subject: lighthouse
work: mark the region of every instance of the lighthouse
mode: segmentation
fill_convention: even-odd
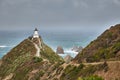
[[[39,38],[39,35],[38,30],[39,29],[35,28],[33,36],[33,38]]]
[[[42,48],[42,44],[41,40],[39,36],[38,30],[39,29],[35,28],[32,38],[32,41],[37,51],[36,50],[36,55],[34,56],[39,57],[40,57],[40,49]]]

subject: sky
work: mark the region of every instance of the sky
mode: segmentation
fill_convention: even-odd
[[[93,32],[98,32],[103,31],[113,25],[118,24],[120,23],[120,0],[0,0],[0,30],[30,30],[35,28],[36,27],[39,29],[43,30],[64,31],[74,31]]]

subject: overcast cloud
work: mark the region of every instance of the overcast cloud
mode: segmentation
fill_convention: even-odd
[[[65,28],[65,30],[79,30],[83,31],[87,29],[88,30],[94,31],[102,30],[107,28],[111,25],[116,25],[114,24],[120,23],[120,0],[0,0],[0,30],[11,30],[15,29],[17,30],[28,29],[32,29],[36,26],[40,29],[59,29],[61,30]]]

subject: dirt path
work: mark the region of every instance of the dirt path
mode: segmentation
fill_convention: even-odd
[[[103,64],[105,62],[95,62],[91,63],[82,63],[85,65],[94,65]],[[116,63],[116,62],[120,63],[120,61],[105,61],[110,64],[111,63]],[[75,63],[69,63],[72,64],[76,66],[80,65]]]
[[[11,73],[2,80],[11,80],[13,76],[13,73]]]
[[[94,65],[103,64],[105,62],[95,62],[91,63],[84,63],[82,64],[89,65],[89,64]],[[108,63],[113,63],[117,62],[120,63],[120,61],[105,61]]]
[[[40,49],[37,44],[34,43],[35,48],[37,49],[36,56],[39,57],[40,57]]]

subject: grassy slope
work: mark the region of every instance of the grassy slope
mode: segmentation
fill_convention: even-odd
[[[3,63],[0,67],[0,76],[2,76],[2,77],[10,73],[14,72],[17,68],[19,66],[20,66],[27,61],[29,61],[33,56],[36,52],[36,50],[33,44],[27,39],[25,40],[19,44],[19,45],[14,48],[9,52],[7,52],[9,53],[5,55],[2,59],[2,63]]]
[[[14,76],[13,77],[14,80],[25,80],[29,78],[31,76],[32,72],[33,71],[37,69],[39,71],[35,73],[33,77],[34,78],[39,79],[41,75],[42,76],[49,68],[49,66],[50,66],[54,65],[50,63],[52,63],[63,62],[62,58],[57,55],[57,54],[53,52],[53,50],[46,45],[44,43],[44,48],[41,53],[42,58],[44,58],[48,60],[50,62],[44,61],[43,62],[41,58],[35,58],[34,56],[36,52],[36,48],[35,48],[33,43],[28,39],[26,39],[14,48],[7,54],[2,58],[2,63],[0,67],[0,78],[2,78],[2,79],[9,75],[11,73],[13,73]]]
[[[59,56],[49,47],[45,44],[44,45],[44,46],[42,50],[41,49],[41,53],[40,53],[43,58],[47,59],[51,62],[63,62],[63,59]]]
[[[118,25],[113,26],[108,30],[107,30],[100,36],[95,40],[90,43],[86,48],[84,48],[82,52],[77,55],[73,61],[78,62],[78,63],[86,61],[89,62],[98,62],[104,60],[120,60],[120,24]]]
[[[120,61],[108,61],[107,63],[103,62],[95,63],[88,63],[74,64],[68,64],[63,71],[62,76],[61,75],[60,80],[80,80],[78,79],[82,80],[84,79],[85,80],[119,80],[120,78]],[[88,78],[92,78],[90,77],[96,78],[94,77],[98,78],[100,79],[86,79]],[[83,79],[81,79],[82,77]],[[98,76],[100,77],[97,77]]]

